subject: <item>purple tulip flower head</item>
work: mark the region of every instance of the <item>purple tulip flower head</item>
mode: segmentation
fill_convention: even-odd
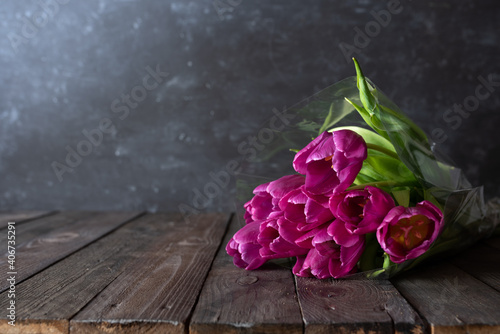
[[[300,247],[294,242],[300,233],[297,229],[297,224],[292,221],[290,221],[283,217],[281,217],[277,220],[271,220],[264,222],[260,225],[260,232],[258,236],[258,241],[263,247],[259,250],[260,256],[266,259],[271,259],[292,257],[308,253],[308,249]]]
[[[414,207],[406,208],[402,206],[397,206],[390,210],[377,230],[376,235],[379,243],[384,251],[388,254],[391,261],[395,263],[401,263],[407,260],[416,258],[426,252],[439,235],[444,225],[443,215],[440,209],[428,201],[422,201]]]
[[[260,250],[262,247],[257,240],[260,228],[261,222],[252,222],[247,224],[236,233],[226,246],[226,252],[233,257],[233,263],[238,267],[250,270],[256,269],[265,263],[267,260],[260,255]]]
[[[294,168],[297,172],[306,176],[305,189],[313,195],[342,192],[350,186],[358,174],[367,155],[367,147],[362,137],[356,133],[350,130],[339,130],[332,132],[324,132],[296,154],[293,163]]]
[[[333,222],[329,223],[310,231],[297,240],[297,244],[306,246],[311,244],[312,248],[306,255],[296,257],[297,261],[293,269],[293,273],[298,276],[307,277],[315,277],[320,279],[329,278],[340,278],[356,271],[356,265],[363,252],[365,245],[365,238],[359,235],[352,235],[346,230],[344,222],[336,218]]]
[[[375,232],[387,214],[395,205],[394,201],[390,195],[379,188],[368,186],[361,190],[353,190],[335,195],[330,198],[330,209],[334,216],[345,222],[347,230],[353,234],[365,234]]]
[[[310,230],[332,220],[333,216],[329,208],[328,203],[329,198],[321,195],[315,196],[305,192],[304,185],[299,188],[291,191],[284,196],[279,202],[279,206],[283,213],[285,218],[297,224],[297,230],[304,231]]]
[[[247,224],[254,221],[260,221],[268,219],[276,214],[280,215],[281,211],[278,206],[280,199],[290,191],[299,187],[304,184],[305,180],[303,176],[299,175],[287,175],[273,181],[257,186],[253,192],[256,195],[244,205],[246,211],[244,217]]]

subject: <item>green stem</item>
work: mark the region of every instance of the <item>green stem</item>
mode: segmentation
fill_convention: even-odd
[[[377,251],[380,247],[378,242],[375,236],[375,233],[368,233],[365,237],[365,243],[366,247],[362,254],[359,262],[359,266],[361,271],[366,271],[373,270],[377,268],[376,259]]]
[[[385,154],[398,160],[400,160],[399,157],[395,152],[378,145],[369,143],[366,143],[368,149],[370,149],[378,151]]]
[[[384,253],[384,257],[383,268],[386,269],[393,264],[395,264],[391,261],[390,260],[389,255],[386,253]]]

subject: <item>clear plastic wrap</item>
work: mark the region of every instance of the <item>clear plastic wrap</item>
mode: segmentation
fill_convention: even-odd
[[[415,203],[424,200],[430,201],[442,210],[445,225],[426,253],[398,264],[389,261],[380,248],[373,244],[369,252],[368,238],[374,239],[374,235],[367,235],[367,246],[358,266],[362,269],[357,275],[373,278],[389,278],[404,270],[410,269],[428,259],[436,259],[456,253],[491,235],[499,225],[499,205],[497,199],[485,205],[482,187],[472,187],[461,170],[452,164],[428,139],[425,133],[400,111],[397,106],[371,82],[363,77],[361,72],[357,66],[358,76],[347,78],[330,86],[304,101],[288,109],[287,113],[295,116],[283,131],[275,132],[274,140],[266,145],[251,164],[245,166],[237,181],[238,191],[238,201],[243,204],[252,198],[252,191],[258,185],[276,178],[279,175],[293,174],[292,163],[293,153],[289,150],[300,150],[324,131],[333,131],[341,129],[350,129],[360,134],[372,146],[378,149],[372,152],[373,159],[367,159],[350,189],[370,184],[378,186],[397,198],[398,194],[403,193],[407,196],[402,201]],[[289,161],[288,170],[276,170],[274,161]],[[241,218],[244,212],[242,204],[238,213]]]

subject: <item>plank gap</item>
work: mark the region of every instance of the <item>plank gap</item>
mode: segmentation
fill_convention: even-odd
[[[303,333],[303,324],[293,281],[293,276],[289,270],[272,263],[266,264],[254,271],[247,271],[234,265],[232,257],[225,252],[225,247],[220,247],[204,285],[189,326],[189,334],[250,333],[285,333],[296,334]],[[225,246],[240,227],[234,215],[222,244]]]
[[[21,224],[29,222],[38,219],[44,218],[59,213],[59,211],[20,211],[18,212],[0,212],[0,230],[7,228],[8,222],[13,221],[17,224]]]
[[[185,333],[188,327],[189,320],[216,253],[220,246],[226,230],[230,215],[221,213],[198,214],[189,224],[182,221],[180,213],[169,217],[158,214],[145,215],[146,221],[136,224],[136,229],[145,224],[151,227],[150,237],[144,240],[145,244],[132,253],[128,254],[126,262],[122,267],[120,275],[103,289],[72,318],[70,324],[71,332],[78,333],[118,332],[123,333],[153,333],[160,332]]]
[[[93,238],[87,242],[83,242],[81,246],[68,251],[68,253],[62,252],[62,256],[59,256],[61,252],[56,252],[55,257],[51,259],[44,259],[46,262],[45,266],[38,263],[38,267],[33,267],[33,270],[22,273],[18,272],[16,279],[16,286],[21,283],[33,277],[42,271],[62,261],[72,255],[84,249],[95,242],[112,233],[122,226],[127,224],[144,215],[144,212],[140,212],[135,214],[131,213],[129,218],[125,218],[121,223],[117,223],[116,226],[112,226],[110,230],[101,235],[98,233],[95,239]],[[25,256],[33,250],[28,248],[25,252],[22,248],[26,243],[26,242],[16,245],[16,259],[18,259],[20,254]],[[6,291],[9,287],[4,284],[0,289],[0,293]],[[44,215],[43,219],[50,218],[45,216]],[[83,219],[91,219],[87,217]],[[17,260],[15,262],[23,262]],[[21,248],[21,253],[18,249]],[[3,277],[4,272],[0,277]]]
[[[191,321],[192,317],[200,299],[200,297],[206,282],[209,275],[212,270],[216,257],[216,255],[220,252],[228,233],[229,233],[230,227],[231,222],[235,215],[234,213],[231,213],[228,218],[224,232],[221,237],[218,248],[215,252],[215,256],[213,257],[208,270],[207,271],[202,283],[201,288],[198,292],[194,305],[187,319],[186,324],[186,329],[185,333],[188,334]]]
[[[299,312],[300,311],[302,322],[302,333],[305,333],[305,318],[302,304],[300,298],[296,298],[298,299]],[[294,275],[292,270],[290,270],[292,275],[293,275],[293,279],[296,296],[299,296],[298,285],[297,280],[297,276]]]
[[[488,285],[454,265],[446,262],[441,262],[425,266],[417,271],[413,270],[391,280],[399,291],[420,315],[427,325],[427,329],[431,332],[445,331],[449,333],[463,332],[468,325],[484,328],[488,332],[500,331],[500,309],[495,307],[500,299],[500,293]]]

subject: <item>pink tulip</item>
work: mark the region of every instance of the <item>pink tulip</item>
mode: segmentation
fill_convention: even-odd
[[[354,190],[338,194],[331,197],[329,202],[331,211],[335,217],[345,222],[347,230],[353,234],[365,234],[375,232],[387,214],[395,205],[394,201],[390,195],[379,188],[368,186],[363,190]]]
[[[422,201],[415,206],[407,208],[400,206],[395,207],[390,210],[377,230],[376,236],[383,250],[388,254],[391,261],[395,263],[401,263],[410,259],[416,258],[426,252],[439,235],[444,225],[443,214],[435,205],[428,201]]]
[[[267,260],[262,257],[259,252],[262,247],[257,240],[260,228],[261,222],[252,222],[242,227],[233,237],[226,246],[226,252],[233,257],[233,262],[236,266],[250,270],[256,269],[265,263]]]
[[[339,193],[347,189],[352,183],[361,169],[363,161],[367,158],[367,149],[366,144],[361,136],[354,132],[349,130],[341,130],[333,132],[324,132],[296,154],[293,163],[294,167],[297,172],[306,176],[305,189],[313,195],[317,195],[333,193]]]
[[[308,194],[305,190],[303,185],[299,188],[291,191],[280,200],[279,205],[286,219],[295,223],[299,231],[307,231],[334,219],[328,205],[329,198],[320,194],[316,196]]]
[[[260,232],[257,239],[262,246],[259,252],[262,257],[266,259],[270,259],[292,257],[308,253],[308,249],[300,247],[293,241],[301,234],[296,228],[296,224],[282,217],[277,220],[270,220],[261,224],[260,227]]]
[[[280,199],[286,194],[292,190],[297,188],[304,184],[305,180],[303,176],[299,175],[289,175],[281,177],[277,180],[273,181],[257,186],[253,192],[256,195],[248,202],[243,206],[246,210],[244,218],[247,223],[255,221],[260,221],[268,219],[276,214],[280,215],[281,211],[278,206]]]
[[[307,277],[315,277],[320,279],[329,278],[338,278],[343,277],[355,271],[357,263],[364,249],[365,244],[364,237],[357,235],[352,235],[346,230],[344,222],[338,219],[335,220],[307,233],[302,237],[297,240],[297,244],[305,246],[309,245],[313,246],[306,255],[298,256],[297,261],[293,269],[293,273],[298,276]]]

